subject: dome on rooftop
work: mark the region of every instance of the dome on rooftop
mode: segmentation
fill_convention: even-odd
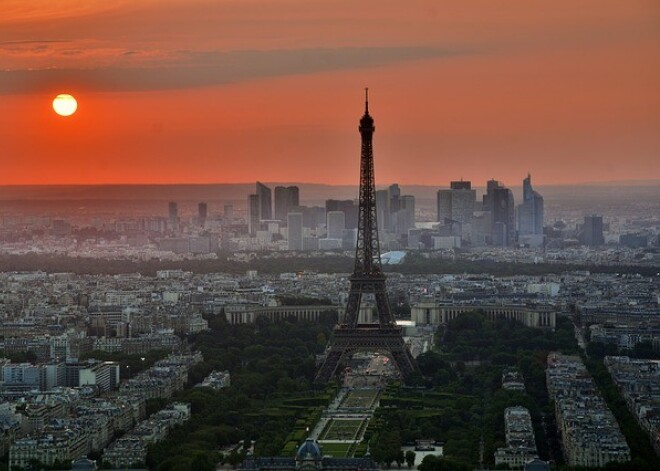
[[[319,444],[315,440],[311,439],[307,439],[299,448],[296,454],[296,460],[322,460],[322,455],[321,450]]]

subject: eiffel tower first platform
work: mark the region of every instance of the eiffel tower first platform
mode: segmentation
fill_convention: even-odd
[[[327,382],[333,378],[339,365],[348,357],[359,351],[377,351],[389,353],[405,381],[418,369],[415,361],[403,340],[401,327],[397,326],[390,310],[385,283],[385,276],[381,265],[378,235],[372,138],[375,130],[374,121],[368,111],[368,91],[366,89],[365,112],[360,121],[359,128],[362,143],[361,148],[358,232],[354,271],[350,279],[350,290],[344,320],[334,328],[325,360],[317,372],[315,382],[320,383]],[[358,324],[361,301],[366,293],[374,296],[378,319],[378,324]]]

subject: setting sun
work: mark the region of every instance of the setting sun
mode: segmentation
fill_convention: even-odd
[[[77,109],[77,101],[72,95],[68,94],[59,94],[53,101],[52,105],[54,110],[58,115],[65,116],[69,116],[75,113]]]

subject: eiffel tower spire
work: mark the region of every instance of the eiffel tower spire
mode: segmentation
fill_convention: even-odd
[[[335,329],[330,344],[330,348],[325,360],[317,374],[316,381],[321,382],[331,379],[342,360],[360,350],[389,352],[403,377],[407,378],[418,369],[415,362],[403,340],[400,327],[396,326],[388,301],[384,274],[381,265],[377,220],[373,148],[374,121],[369,113],[368,104],[368,89],[365,89],[365,111],[359,123],[361,142],[359,203],[358,231],[354,270],[350,278],[350,290],[344,318]],[[372,295],[375,301],[379,324],[359,324],[359,313],[364,295]]]
[[[375,130],[373,118],[369,115],[368,106],[368,87],[365,91],[365,113],[360,121],[359,130],[362,142],[360,166],[359,212],[358,225],[358,239],[355,258],[354,275],[360,274],[369,275],[382,274],[376,216],[377,218],[375,191],[375,182],[373,152],[373,135]]]

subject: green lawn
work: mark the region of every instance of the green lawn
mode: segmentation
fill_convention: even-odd
[[[325,443],[321,444],[322,455],[330,455],[334,457],[346,457],[351,446],[351,444],[338,443]]]
[[[328,424],[319,439],[322,440],[353,440],[365,419],[332,419]]]
[[[378,390],[351,390],[347,395],[342,402],[340,406],[342,408],[371,408],[378,395]]]

